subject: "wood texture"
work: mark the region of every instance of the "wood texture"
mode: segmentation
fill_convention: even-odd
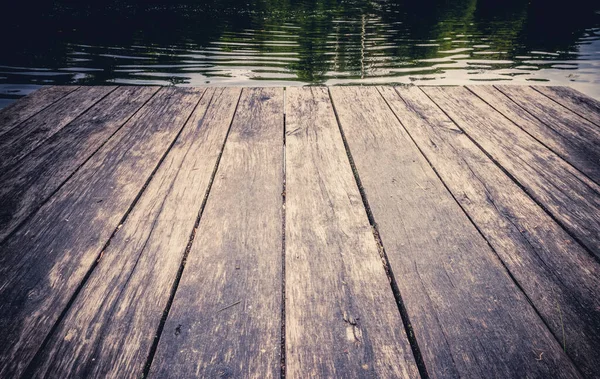
[[[589,121],[592,122],[598,126],[600,126],[600,101],[589,97],[569,87],[549,86],[533,86],[534,89],[543,94]]]
[[[415,378],[419,375],[397,306],[348,159],[326,88],[287,88],[286,93],[286,282],[286,376],[291,378],[314,377],[350,377],[355,376],[374,377]]]
[[[27,120],[18,126],[3,134],[0,140],[0,173],[4,173],[9,167],[29,153],[58,131],[75,119],[117,87],[111,86],[100,86],[96,87],[81,87]]]
[[[600,187],[552,152],[466,89],[461,87],[424,87],[423,89],[432,100],[445,111],[453,121],[525,189],[527,193],[546,209],[571,233],[595,255],[600,258]]]
[[[597,183],[600,183],[600,128],[583,119],[529,87],[523,86],[501,86],[497,88],[489,86],[473,86],[468,88],[499,112],[519,126],[558,155],[577,168]]]
[[[466,216],[405,132],[376,88],[330,87],[333,101],[387,254],[415,334],[429,376],[435,378],[462,377],[511,377],[520,376],[537,377],[554,376],[568,378],[578,377],[577,371],[560,346],[523,294],[510,278],[499,259]],[[538,361],[539,351],[544,351],[544,359]]]
[[[4,134],[21,123],[65,96],[79,88],[76,86],[50,86],[44,87],[0,110],[0,137]]]
[[[289,89],[286,101],[283,89],[93,87],[45,88],[0,112],[1,160],[0,182],[0,377],[281,377],[417,377],[421,372],[432,378],[526,377],[599,378],[600,302],[600,187],[591,178],[597,168],[597,102],[564,88],[506,89],[476,88],[483,100],[466,88],[331,87]]]
[[[186,262],[185,267],[150,370],[150,376],[155,378],[222,377],[270,378],[279,376],[281,368],[282,256],[283,126],[283,90],[274,88],[244,89],[213,184]]]
[[[91,276],[41,355],[35,377],[81,377],[116,378],[141,376],[191,234],[203,201],[208,194],[208,188],[232,118],[241,89],[209,89],[127,219],[106,250]]]
[[[124,127],[89,161],[77,173],[70,181],[25,224],[0,247],[0,357],[0,377],[15,377],[22,373],[84,278],[100,255],[102,249],[123,218],[198,102],[203,89],[163,89]]]
[[[37,209],[89,158],[157,91],[159,87],[120,87],[98,103],[87,112],[51,137],[43,144],[28,155],[17,165],[0,175],[0,205],[0,241],[10,234],[15,228]]]
[[[600,358],[597,353],[600,349],[600,265],[507,176],[418,88],[401,88],[381,87],[380,91],[407,131],[439,175],[453,195],[494,249],[551,329],[556,338],[587,378],[600,375]]]

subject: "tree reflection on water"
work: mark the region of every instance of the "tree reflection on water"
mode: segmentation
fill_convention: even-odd
[[[100,84],[105,83],[216,85],[268,85],[373,83],[462,84],[480,81],[511,81],[523,83],[538,81],[579,86],[592,93],[600,82],[600,6],[590,1],[571,1],[567,4],[537,0],[421,0],[417,1],[319,0],[217,0],[180,2],[130,1],[80,2],[62,1],[12,4],[4,13],[0,29],[3,34],[3,53],[0,57],[0,86],[54,83]]]

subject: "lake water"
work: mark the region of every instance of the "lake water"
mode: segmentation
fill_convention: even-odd
[[[551,0],[412,0],[408,1],[326,0],[223,0],[174,2],[142,1],[34,1],[4,6],[0,29],[3,37],[0,59],[0,106],[42,85],[55,84],[101,84],[286,86],[312,84],[455,84],[500,83],[569,85],[600,99],[600,1],[573,0],[556,4]]]

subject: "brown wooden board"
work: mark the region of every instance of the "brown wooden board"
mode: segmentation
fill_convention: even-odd
[[[279,88],[244,89],[216,175],[192,245],[150,369],[150,376],[155,378],[220,377],[246,377],[265,378],[278,377],[280,373],[282,293],[282,200],[283,178],[283,90]]]
[[[380,91],[407,131],[444,182],[447,187],[494,249],[551,329],[556,338],[579,368],[589,377],[600,375],[600,304],[600,267],[592,256],[576,242],[523,191],[507,176],[417,87],[401,88],[381,87]],[[540,359],[544,359],[545,351],[539,351]]]
[[[136,205],[103,254],[100,261],[39,358],[35,377],[96,377],[133,378],[141,376],[183,258],[188,242],[204,200],[240,95],[241,89],[208,89],[208,90]]]
[[[483,150],[520,184],[523,188],[573,235],[600,259],[600,187],[583,175],[576,169],[545,147],[468,90],[462,87],[422,87],[426,94]]]
[[[159,87],[119,87],[80,117],[69,124],[24,158],[19,163],[0,175],[0,207],[0,241],[4,240],[15,228],[37,209],[88,159],[157,91]]]
[[[495,109],[565,160],[588,176],[597,183],[600,183],[600,128],[590,123],[529,87],[523,86],[501,86],[497,88],[490,86],[470,86],[466,87]]]
[[[23,372],[99,256],[103,248],[152,174],[197,104],[204,90],[167,88],[162,90],[88,162],[30,219],[0,246],[0,356],[0,377],[16,377]]]
[[[333,102],[381,238],[429,376],[435,378],[462,377],[478,378],[485,377],[579,377],[578,372],[559,344],[508,274],[501,262],[447,190],[401,126],[393,113],[374,87],[330,87]],[[545,352],[543,360],[538,360],[540,350]]]
[[[0,173],[4,173],[9,167],[32,151],[46,140],[83,113],[115,89],[115,86],[99,86],[95,87],[81,87],[77,90],[67,95],[59,101],[55,103],[6,133],[0,139]]]
[[[415,378],[419,375],[397,306],[352,172],[326,87],[288,88],[286,92],[286,245],[285,251],[286,269],[286,375],[293,378],[312,377],[374,377]]]
[[[48,86],[40,89],[0,110],[0,136],[4,134],[21,123],[65,96],[74,91],[80,87],[74,86]]]
[[[557,86],[533,86],[534,89],[547,96],[558,103],[600,127],[600,101],[597,100],[583,94],[569,87]]]

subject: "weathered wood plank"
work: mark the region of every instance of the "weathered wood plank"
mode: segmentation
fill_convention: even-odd
[[[335,107],[385,248],[428,373],[430,377],[512,377],[526,375],[530,377],[557,376],[567,378],[578,377],[578,372],[541,319],[509,276],[498,258],[455,201],[405,132],[384,100],[373,87],[331,87]],[[540,351],[544,351],[544,359],[538,361]]]
[[[587,96],[572,88],[561,86],[533,86],[534,89],[547,96],[580,116],[597,125],[600,126],[600,101]]]
[[[600,187],[580,173],[577,169],[567,163],[466,89],[462,87],[422,87],[428,96],[449,115],[452,120],[515,179],[526,191],[531,196],[546,209],[573,235],[596,255],[600,256]]]
[[[4,134],[21,123],[65,96],[79,88],[76,86],[51,86],[44,87],[0,110],[0,136]]]
[[[220,89],[208,90],[136,205],[103,254],[96,268],[39,358],[34,377],[84,377],[117,378],[141,376],[187,246],[202,204],[204,200],[238,100],[241,89]]]
[[[492,86],[470,86],[466,87],[481,98],[499,112],[519,126],[558,155],[587,175],[597,183],[600,183],[600,128],[590,123],[529,87],[523,86],[500,86],[496,88]]]
[[[286,93],[286,244],[285,252],[286,268],[286,375],[293,378],[310,377],[419,377],[418,372],[397,306],[352,172],[326,88],[287,88]]]
[[[3,134],[0,140],[0,173],[4,172],[9,167],[29,153],[58,131],[75,119],[116,88],[112,86],[97,86],[93,87],[81,87],[45,109],[16,127]]]
[[[280,373],[282,292],[282,199],[283,177],[283,90],[274,88],[244,89],[210,193],[185,265],[182,277],[164,327],[150,373],[150,377],[242,377],[265,378],[278,377]]]
[[[16,165],[7,170],[4,174],[0,174],[0,207],[0,241],[4,240],[10,233],[45,201],[117,130],[158,90],[158,87],[119,87],[87,112],[55,134]]]
[[[600,349],[600,267],[592,256],[576,242],[523,191],[507,176],[418,88],[400,88],[382,87],[381,92],[412,138],[443,180],[445,184],[494,249],[551,329],[556,338],[564,346],[567,353],[587,377],[600,376],[600,357],[597,353]]]
[[[123,218],[198,102],[203,90],[166,88],[162,90],[88,162],[39,211],[0,246],[0,356],[0,377],[16,377],[23,372],[100,254],[102,249]]]

